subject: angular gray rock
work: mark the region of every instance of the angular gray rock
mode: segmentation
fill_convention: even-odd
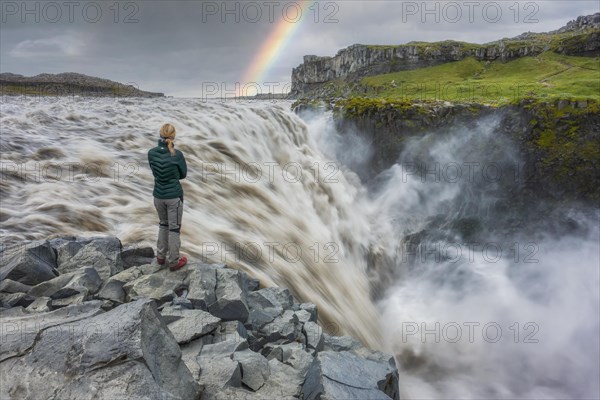
[[[270,374],[269,378],[257,393],[260,397],[267,399],[292,399],[299,398],[301,391],[302,384],[304,380],[308,367],[303,371],[281,362],[273,358],[269,363]],[[312,357],[305,353],[311,360],[312,362]]]
[[[282,339],[290,341],[296,340],[301,335],[300,328],[298,319],[293,310],[287,310],[279,317],[278,317],[272,322],[263,326],[259,332],[260,337],[259,340],[264,343],[273,342]]]
[[[313,322],[317,322],[318,320],[318,313],[316,305],[311,303],[303,303],[299,306],[301,310],[307,311],[310,315],[311,316],[309,320]]]
[[[80,294],[85,294],[84,298],[88,296],[89,291],[84,287],[80,286],[79,286],[74,287],[62,288],[56,292],[51,295],[51,299],[55,300],[59,299],[63,299],[74,296]]]
[[[288,289],[284,289],[276,287],[269,287],[248,294],[248,304],[250,308],[280,308],[283,310],[291,309],[293,304],[293,298]]]
[[[0,387],[0,398],[113,399],[197,399],[203,389],[202,398],[206,400],[324,398],[398,398],[398,374],[392,356],[365,348],[361,343],[349,337],[336,337],[325,334],[317,323],[317,308],[311,303],[297,304],[288,290],[274,287],[260,289],[260,283],[243,272],[217,264],[191,263],[181,270],[173,272],[156,264],[132,265],[149,260],[152,248],[121,250],[118,238],[86,238],[67,237],[49,240],[46,245],[56,254],[57,266],[63,273],[29,287],[16,280],[5,280],[0,285],[0,336],[0,381],[9,383]],[[91,296],[102,300],[85,301]]]
[[[0,361],[24,354],[34,343],[38,334],[43,330],[48,332],[48,334],[54,334],[56,338],[60,338],[66,331],[62,330],[59,325],[81,320],[104,312],[100,309],[102,301],[91,301],[84,304],[67,307],[47,313],[33,314],[10,315],[4,312],[0,321],[0,342],[3,344],[0,347]]]
[[[305,348],[301,344],[297,343],[290,343],[283,346],[283,363],[292,367],[303,377],[305,376],[309,368],[313,361],[313,358],[311,354],[305,351]]]
[[[222,357],[208,360],[204,358],[199,358],[200,371],[199,383],[204,386],[206,391],[217,392],[229,386],[234,387],[241,387],[241,368],[239,362],[235,361],[228,357]]]
[[[31,286],[9,279],[4,279],[4,280],[0,282],[0,292],[9,293],[16,293],[21,292],[25,293],[29,291],[31,288]]]
[[[265,325],[271,322],[276,318],[281,315],[283,310],[277,308],[259,309],[255,308],[255,309],[250,310],[248,320],[249,328],[253,330],[259,330]]]
[[[56,249],[57,255],[58,270],[62,273],[72,272],[82,267],[93,267],[104,281],[111,276],[123,271],[123,263],[121,257],[122,244],[118,238],[110,236],[104,237],[94,237],[86,238],[72,237],[58,238],[50,241],[51,245]]]
[[[363,346],[353,351],[353,353],[368,360],[374,361],[386,369],[386,379],[378,382],[378,387],[391,397],[395,399],[399,397],[399,374],[394,357],[392,355],[375,350],[369,349]]]
[[[34,286],[28,293],[34,297],[46,296],[54,298],[65,298],[82,292],[82,288],[86,288],[89,294],[94,294],[98,291],[102,284],[102,280],[96,269],[89,266],[73,272],[62,274],[57,277]]]
[[[188,272],[184,269],[172,272],[166,268],[150,274],[142,276],[126,283],[123,287],[126,294],[126,300],[129,301],[145,298],[153,299],[163,301],[167,300],[162,298],[169,293],[175,291],[184,286],[184,280]]]
[[[98,298],[109,300],[113,302],[120,303],[124,303],[126,294],[124,290],[123,291],[123,286],[125,283],[118,280],[109,280],[102,288],[98,294]]]
[[[258,390],[264,385],[270,374],[270,368],[267,359],[260,354],[247,349],[242,351],[236,352],[233,355],[233,360],[239,362],[241,370],[241,381],[247,386],[254,391]]]
[[[134,268],[138,268],[142,273],[142,274],[147,275],[157,272],[160,270],[165,269],[165,267],[156,263],[152,264],[147,264],[136,267]]]
[[[250,292],[255,291],[260,289],[260,281],[257,279],[252,278],[248,277],[247,282],[247,288],[248,292]]]
[[[119,281],[125,283],[129,282],[142,276],[143,275],[148,275],[159,270],[159,267],[152,268],[152,266],[148,266],[144,265],[145,266],[136,266],[125,270],[114,275],[109,278],[107,282],[114,281],[112,280]]]
[[[52,310],[51,302],[51,298],[47,297],[38,297],[27,307],[27,311],[32,312],[48,312]]]
[[[297,317],[299,321],[299,322],[303,324],[312,320],[312,316],[308,311],[301,309],[300,310],[294,311],[294,312]]]
[[[83,304],[86,300],[88,296],[88,292],[83,287],[81,292],[68,296],[51,299],[51,308],[56,309],[64,307],[71,305]]]
[[[269,360],[276,359],[283,363],[284,351],[281,346],[283,345],[284,341],[277,341],[279,342],[265,344],[261,350],[261,354],[262,354]]]
[[[211,315],[211,314],[202,310],[177,310],[170,308],[162,310],[161,314],[164,318],[168,328],[173,334],[178,343],[187,343],[197,338],[207,334],[215,330],[219,325],[220,319]]]
[[[180,348],[182,353],[182,359],[186,366],[189,370],[195,380],[198,381],[200,374],[200,366],[197,358],[204,345],[212,343],[212,335],[206,335],[187,343],[180,344]]]
[[[306,338],[306,344],[307,348],[312,350],[316,352],[322,351],[324,347],[324,342],[323,329],[315,322],[310,321],[303,324],[303,332]]]
[[[123,263],[123,268],[126,269],[136,266],[147,264],[151,264],[153,262],[155,254],[153,248],[149,246],[140,247],[132,246],[128,246],[122,250],[121,254],[121,258]]]
[[[356,350],[364,347],[361,342],[349,336],[332,336],[324,332],[324,349],[334,351],[341,351]]]
[[[63,264],[67,262],[82,248],[88,243],[88,239],[79,238],[75,236],[63,236],[48,240],[48,244],[55,250],[57,258],[57,264]]]
[[[216,273],[216,269],[213,265],[203,264],[191,264],[187,267],[189,272],[185,281],[185,284],[189,290],[186,298],[192,302],[194,308],[207,311],[209,305],[215,303],[216,299],[215,291],[217,283]]]
[[[210,344],[203,347],[199,357],[208,359],[213,358],[226,357],[231,358],[235,351],[240,351],[248,349],[248,343],[244,340],[240,341],[233,339],[228,340]]]
[[[16,306],[18,307],[7,308],[1,307],[0,310],[0,318],[8,318],[21,317],[30,314],[24,310],[26,309],[20,306]]]
[[[188,299],[184,297],[174,297],[171,302],[173,306],[177,306],[181,309],[187,309],[191,310],[194,309],[192,302]]]
[[[219,325],[218,329],[213,332],[213,339],[214,343],[230,340],[240,341],[245,341],[248,337],[248,331],[242,323],[238,321],[222,321]]]
[[[203,346],[200,353],[196,358],[200,371],[199,383],[204,386],[207,393],[216,393],[227,387],[241,387],[241,368],[239,362],[233,360],[233,353],[237,351],[242,351],[248,349],[248,343],[245,341],[228,340],[219,343],[209,344]]]
[[[141,300],[117,307],[109,312],[100,314],[83,321],[62,323],[56,327],[70,334],[61,336],[60,340],[47,329],[41,330],[24,355],[5,359],[0,364],[0,377],[3,383],[0,389],[0,398],[54,398],[63,400],[74,400],[100,398],[187,399],[193,400],[200,398],[200,388],[181,359],[180,349],[158,313],[153,303],[148,300]]]
[[[102,304],[101,308],[105,311],[109,311],[115,307],[119,305],[109,300],[104,300],[106,299],[102,300]]]
[[[15,293],[0,293],[0,306],[8,308],[20,306],[21,307],[26,307],[30,305],[35,299],[35,297],[29,295],[21,292]]]
[[[293,342],[289,343],[268,343],[263,349],[262,354],[267,354],[267,359],[270,360],[275,359],[283,363],[292,367],[296,370],[300,372],[303,378],[313,360],[312,355],[306,351],[305,346],[297,342]]]
[[[8,279],[28,285],[35,285],[58,276],[56,256],[54,251],[47,241],[36,241],[25,244],[17,244],[2,249],[0,256],[2,260],[0,267],[0,281]]]
[[[398,374],[395,367],[386,362],[364,359],[351,352],[340,352],[324,351],[317,353],[308,371],[302,389],[303,399],[310,400],[322,398],[341,399],[373,399],[380,400],[399,399],[398,390]]]
[[[275,287],[271,287],[248,293],[247,300],[250,311],[248,320],[253,330],[258,330],[268,323],[272,322],[276,318],[282,314],[284,310],[291,309],[293,304],[293,298],[288,290]]]
[[[215,293],[216,297],[216,301],[208,306],[210,313],[224,320],[237,320],[243,322],[247,320],[249,312],[246,300],[246,294],[243,273],[237,270],[221,268],[216,270],[216,275],[217,281]]]
[[[136,266],[128,269],[110,277],[98,294],[98,297],[104,299],[119,303],[124,303],[126,295],[123,286],[128,282],[138,278],[144,274],[143,269]]]

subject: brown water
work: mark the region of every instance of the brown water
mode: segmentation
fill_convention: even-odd
[[[318,151],[302,120],[289,111],[289,103],[209,103],[195,100],[155,99],[118,101],[114,99],[42,99],[6,98],[2,107],[2,162],[3,167],[1,216],[3,241],[45,238],[54,235],[74,234],[81,235],[109,234],[118,236],[124,244],[155,245],[158,223],[152,200],[153,179],[147,163],[147,151],[157,143],[159,127],[166,122],[174,123],[178,132],[175,146],[185,154],[189,171],[183,185],[185,196],[182,230],[182,252],[195,261],[221,262],[246,271],[267,286],[277,284],[290,288],[299,299],[316,303],[323,322],[331,333],[354,335],[375,348],[381,346],[377,311],[369,299],[369,288],[365,273],[365,256],[370,240],[368,217],[355,208],[361,188],[349,183],[342,172]]]
[[[519,193],[518,181],[503,187],[480,178],[430,181],[405,169],[416,157],[431,167],[494,163],[503,167],[518,161],[518,152],[505,136],[498,134],[498,118],[486,118],[467,128],[458,126],[408,140],[398,162],[371,182],[360,182],[374,150],[360,132],[337,132],[328,113],[305,114],[302,119],[289,111],[289,102],[205,102],[189,99],[152,99],[119,101],[112,99],[42,99],[6,97],[1,105],[2,199],[0,214],[2,242],[44,238],[54,235],[117,235],[125,245],[154,245],[158,227],[152,200],[153,179],[147,164],[147,150],[156,145],[159,126],[168,121],[178,128],[176,145],[186,156],[189,172],[183,183],[185,198],[181,249],[195,261],[221,262],[248,272],[267,286],[275,284],[290,288],[297,298],[317,304],[322,323],[331,334],[351,334],[370,346],[392,352],[400,364],[402,399],[597,399],[600,395],[599,245],[598,212],[583,214],[577,205],[565,204],[551,214],[570,217],[569,224],[556,223],[552,232],[537,231],[534,237],[516,224],[505,234],[499,233],[513,207],[498,212],[497,203],[510,204]],[[503,256],[491,262],[489,253],[467,251],[467,243],[453,227],[467,217],[483,228],[469,240],[482,246],[491,241],[505,246]],[[425,258],[406,263],[402,252],[407,234],[424,232]],[[525,225],[535,218],[524,212],[512,216]],[[576,234],[560,227],[574,224],[582,229]],[[492,340],[498,327],[503,331],[497,341]],[[457,248],[463,251],[459,260],[453,259]],[[446,248],[446,257],[435,258]],[[486,323],[494,328],[484,333]]]

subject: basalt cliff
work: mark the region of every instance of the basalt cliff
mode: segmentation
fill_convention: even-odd
[[[364,77],[434,66],[473,57],[480,61],[508,61],[527,56],[535,56],[547,51],[563,55],[578,56],[598,56],[600,52],[600,13],[587,16],[581,16],[555,31],[544,33],[536,33],[528,32],[513,38],[506,38],[485,44],[475,44],[449,40],[435,43],[415,42],[393,46],[355,44],[341,50],[333,57],[326,56],[306,55],[302,64],[293,69],[291,78],[292,84],[290,96],[294,98],[334,97],[341,84],[347,87],[340,92],[347,95],[352,84],[356,84]]]

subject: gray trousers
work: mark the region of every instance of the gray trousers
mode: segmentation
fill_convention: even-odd
[[[180,256],[179,252],[180,248],[180,232],[183,210],[183,198],[163,199],[154,198],[154,204],[158,214],[159,220],[159,231],[157,245],[157,257],[166,258],[169,266],[178,264]]]

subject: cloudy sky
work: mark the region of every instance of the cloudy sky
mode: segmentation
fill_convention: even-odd
[[[270,82],[277,82],[282,88],[289,83],[292,68],[300,64],[304,54],[333,55],[340,49],[355,43],[370,44],[400,44],[415,40],[434,41],[450,39],[480,43],[517,35],[525,31],[542,32],[557,29],[578,16],[600,12],[598,1],[474,1],[320,1],[313,3],[306,0],[290,1],[265,0],[253,1],[70,1],[63,0],[26,2],[1,0],[0,71],[31,75],[42,73],[76,72],[134,84],[143,89],[183,97],[198,97],[219,87],[226,90],[233,90],[237,81],[242,85],[255,59],[261,55],[260,49],[275,50],[258,60],[257,71],[264,72],[259,85],[266,89]]]

